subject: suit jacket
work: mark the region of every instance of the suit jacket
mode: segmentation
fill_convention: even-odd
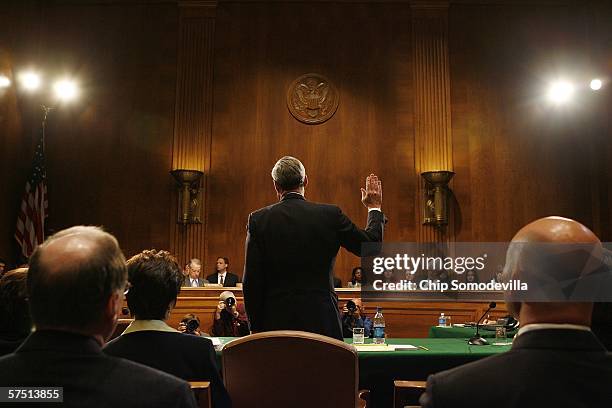
[[[183,281],[183,287],[192,287],[191,284],[191,278],[187,277],[185,277]],[[205,279],[199,278],[198,279],[198,287],[204,287],[205,284],[209,283],[209,281]]]
[[[245,304],[252,331],[257,332],[272,330],[302,330],[342,339],[342,330],[333,282],[333,268],[340,245],[359,257],[362,243],[383,241],[384,215],[379,211],[369,211],[366,230],[359,229],[342,212],[338,206],[308,202],[299,194],[289,193],[280,202],[250,214],[247,229],[246,252],[243,286]]]
[[[14,352],[24,341],[27,336],[23,337],[16,335],[5,333],[0,333],[0,357]]]
[[[440,407],[483,407],[487,406],[506,407],[612,407],[612,357],[592,333],[587,331],[558,329],[543,329],[526,332],[516,338],[510,351],[430,376],[427,383],[427,390],[421,397],[420,402],[423,408]]]
[[[226,274],[223,287],[235,287],[238,282],[239,284],[239,277],[235,274],[228,272],[226,272]],[[209,280],[209,283],[216,284],[218,283],[218,273],[214,273],[208,276],[207,277],[208,282]]]
[[[127,359],[165,372],[188,381],[211,381],[211,398],[214,407],[230,407],[231,403],[227,392],[220,377],[216,361],[216,354],[211,341],[203,337],[175,332],[168,332],[144,330],[124,334],[108,343],[103,350],[106,354]]]
[[[197,407],[196,402],[188,383],[166,373],[129,361],[105,355],[96,341],[91,337],[58,331],[44,331],[33,332],[14,353],[0,358],[0,386],[60,386],[64,388],[63,407]],[[28,404],[16,403],[15,407],[22,407]],[[49,403],[50,408],[59,405],[56,403]]]

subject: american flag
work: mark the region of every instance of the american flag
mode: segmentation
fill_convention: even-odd
[[[15,237],[22,249],[22,254],[28,259],[36,247],[44,241],[45,221],[48,215],[48,205],[46,179],[46,172],[44,150],[44,130],[42,130],[40,139],[36,147],[31,173],[26,185],[18,215]]]

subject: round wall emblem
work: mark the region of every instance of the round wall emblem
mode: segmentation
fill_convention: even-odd
[[[325,122],[333,116],[337,109],[339,101],[339,94],[336,87],[324,76],[316,73],[310,73],[301,76],[294,81],[289,88],[287,95],[287,106],[292,115],[299,121],[309,124],[317,124]]]

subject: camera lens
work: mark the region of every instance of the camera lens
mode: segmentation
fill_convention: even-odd
[[[235,305],[236,303],[236,299],[233,297],[228,297],[225,301],[225,303],[227,307],[231,307]]]

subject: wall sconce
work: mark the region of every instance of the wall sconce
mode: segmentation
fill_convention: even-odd
[[[179,185],[178,210],[178,216],[177,223],[185,225],[188,224],[197,224],[201,223],[200,210],[201,208],[200,181],[204,173],[200,171],[196,170],[177,169],[170,172]]]
[[[424,199],[425,203],[424,207],[423,224],[428,225],[442,226],[448,224],[448,205],[449,193],[448,184],[455,173],[451,171],[428,171],[420,174],[426,180],[424,195]]]

